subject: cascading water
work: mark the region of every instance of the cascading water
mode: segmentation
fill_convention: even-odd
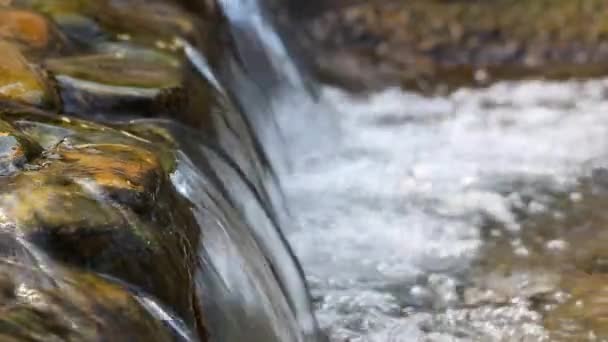
[[[215,118],[219,139],[220,148],[199,148],[198,152],[206,155],[206,164],[216,171],[216,178],[223,192],[230,197],[232,205],[241,213],[264,257],[278,281],[291,312],[283,312],[282,316],[292,316],[297,321],[295,330],[302,333],[291,336],[293,340],[319,340],[318,329],[314,318],[302,272],[283,234],[290,230],[291,220],[285,210],[285,205],[275,170],[283,170],[289,159],[284,154],[289,151],[281,147],[286,144],[285,132],[278,125],[275,108],[278,100],[295,97],[307,103],[312,103],[310,83],[289,54],[280,36],[275,30],[264,7],[257,1],[233,1],[218,1],[225,17],[236,53],[224,56],[223,64],[219,65],[212,78],[220,80],[219,90],[234,101],[242,111],[221,110]],[[203,61],[204,57],[188,46],[190,59],[203,75],[210,75],[207,63]],[[240,151],[246,151],[253,146],[253,150],[243,158]],[[248,179],[252,175],[257,175],[257,180]]]
[[[285,89],[304,89],[299,71],[291,61],[279,37],[265,17],[259,4],[253,1],[222,1],[221,5],[236,48],[236,55],[226,55],[222,64],[213,69],[201,53],[185,42],[186,52],[193,65],[216,90],[217,111],[212,112],[215,136],[213,141],[183,127],[172,127],[184,152],[173,180],[180,192],[193,203],[196,217],[203,230],[200,280],[198,284],[211,328],[211,338],[218,341],[320,341],[303,274],[283,235],[283,230],[288,223],[284,218],[282,196],[273,170],[281,164],[280,151],[272,147],[281,139],[275,124],[271,109],[272,97]],[[231,106],[231,98],[236,102],[238,109]]]

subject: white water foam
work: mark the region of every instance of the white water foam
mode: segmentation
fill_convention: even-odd
[[[502,184],[513,182],[540,183],[559,188],[568,187],[593,166],[605,160],[608,143],[608,80],[555,82],[531,81],[497,84],[485,89],[462,89],[448,96],[429,98],[395,89],[390,89],[365,98],[356,98],[335,89],[324,89],[321,105],[284,106],[278,110],[281,124],[291,139],[305,136],[308,141],[291,145],[293,170],[281,177],[298,229],[287,234],[306,270],[317,304],[317,315],[332,341],[500,340],[538,340],[544,337],[538,315],[516,305],[488,314],[485,308],[457,309],[459,274],[467,270],[483,243],[480,233],[481,220],[488,216],[514,231],[521,229],[511,209],[517,197],[500,192]],[[325,111],[339,127],[340,134],[326,134],[300,119],[318,115]],[[458,332],[437,328],[464,318],[480,317]]]

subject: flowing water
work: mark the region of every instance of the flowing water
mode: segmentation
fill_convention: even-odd
[[[283,106],[284,125],[290,125],[292,115],[305,116],[322,107],[337,120],[340,131],[331,137],[333,143],[310,150],[292,150],[293,172],[283,176],[289,204],[298,227],[288,235],[302,263],[312,288],[320,323],[333,341],[415,341],[430,340],[535,341],[549,338],[541,316],[529,300],[535,295],[556,290],[560,272],[545,266],[543,272],[529,266],[521,267],[508,276],[497,276],[501,267],[530,262],[540,256],[529,251],[532,242],[526,229],[534,229],[525,218],[549,214],[565,220],[570,211],[551,208],[562,193],[575,202],[582,199],[578,180],[597,172],[606,161],[608,143],[607,80],[556,83],[536,81],[500,83],[485,89],[462,89],[448,96],[425,97],[395,89],[386,90],[360,99],[335,89],[324,89],[321,105],[292,111],[292,106]],[[545,247],[556,252],[542,260],[559,260],[560,250],[570,243],[557,235],[544,238]],[[481,283],[492,283],[487,299],[475,300]],[[316,134],[315,126],[299,126],[312,135]],[[590,229],[585,238],[593,240],[598,232]],[[594,225],[592,218],[584,218],[578,224]],[[505,298],[496,299],[497,286]]]

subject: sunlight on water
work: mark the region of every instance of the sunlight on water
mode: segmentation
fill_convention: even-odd
[[[303,264],[313,291],[321,324],[333,341],[410,341],[425,337],[434,340],[451,340],[460,336],[465,340],[538,340],[545,337],[539,315],[524,305],[512,304],[498,309],[484,306],[463,308],[461,289],[466,275],[482,244],[481,226],[489,217],[514,233],[522,228],[512,209],[515,197],[500,191],[504,184],[519,181],[559,190],[573,186],[578,177],[587,174],[593,166],[605,160],[608,141],[608,102],[605,98],[608,81],[554,83],[535,81],[499,84],[480,90],[462,89],[446,97],[428,98],[391,88],[366,98],[356,98],[335,89],[324,89],[321,105],[279,108],[280,123],[285,131],[302,132],[303,139],[320,141],[316,144],[294,142],[288,147],[294,169],[281,177],[298,228],[288,236]],[[304,125],[291,118],[318,114],[321,109],[339,126],[339,133]]]

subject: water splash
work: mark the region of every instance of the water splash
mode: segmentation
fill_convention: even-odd
[[[303,264],[311,285],[321,325],[333,341],[408,341],[413,339],[448,340],[541,340],[546,336],[539,316],[528,304],[516,303],[497,308],[487,304],[469,309],[463,302],[462,290],[470,281],[468,275],[484,242],[482,227],[488,219],[498,223],[516,236],[522,228],[514,209],[518,204],[517,183],[526,184],[525,195],[541,200],[542,194],[534,190],[567,191],[595,165],[605,163],[608,143],[608,104],[605,99],[608,80],[555,83],[535,81],[497,84],[487,89],[463,89],[445,97],[425,97],[393,88],[361,99],[335,89],[325,89],[323,99],[330,116],[335,110],[342,135],[330,149],[297,151],[293,172],[281,176],[287,199],[299,230],[289,234],[289,239]],[[290,107],[283,109],[287,116],[306,116],[308,109],[297,112]]]

